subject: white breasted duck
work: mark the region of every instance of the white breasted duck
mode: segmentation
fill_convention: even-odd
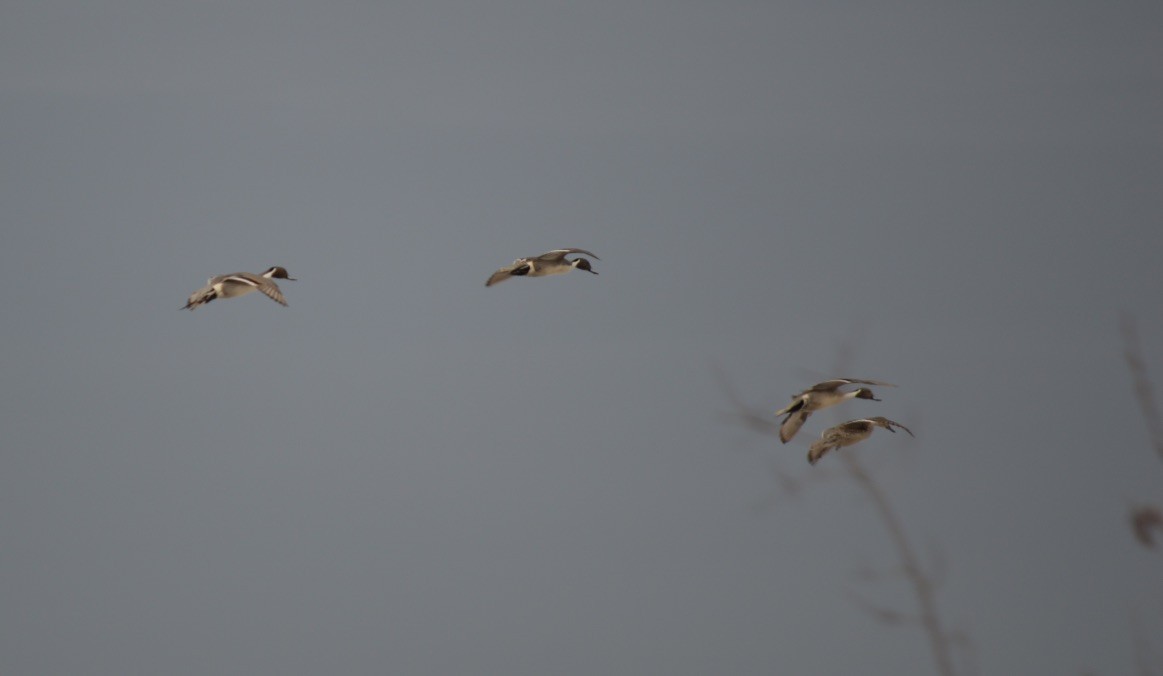
[[[896,386],[882,381],[839,378],[821,382],[792,397],[792,404],[776,412],[775,416],[788,415],[781,423],[780,438],[783,443],[787,443],[799,430],[812,412],[833,406],[847,400],[857,398],[879,401],[868,387],[849,391],[840,391],[841,387],[852,384],[860,384],[895,387]]]
[[[517,259],[513,263],[498,270],[490,276],[485,285],[488,287],[516,276],[539,277],[562,274],[566,273],[576,268],[595,274],[599,274],[592,270],[590,261],[586,258],[566,259],[567,254],[577,253],[589,255],[595,259],[600,260],[594,253],[585,250],[576,248],[566,248],[553,250],[538,256]]]
[[[285,279],[296,282],[295,278],[290,278],[285,268],[276,266],[270,268],[260,275],[245,272],[241,272],[217,276],[208,280],[207,285],[191,294],[186,305],[182,309],[192,310],[217,298],[232,298],[244,295],[257,290],[283,306],[287,305],[285,298],[273,279]]]

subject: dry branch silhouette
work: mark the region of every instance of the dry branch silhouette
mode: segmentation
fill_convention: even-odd
[[[915,595],[920,613],[910,621],[921,627],[926,634],[937,670],[939,674],[955,674],[952,657],[953,638],[944,627],[941,617],[937,610],[935,595],[935,581],[922,565],[886,492],[864,468],[855,453],[840,454],[850,478],[857,483],[874,506],[879,517],[888,532],[900,559],[900,565]],[[884,621],[883,616],[873,615],[880,621]]]
[[[1139,340],[1137,328],[1133,316],[1124,313],[1119,320],[1124,346],[1124,357],[1132,376],[1135,395],[1147,428],[1151,443],[1160,459],[1163,460],[1163,418],[1155,401],[1153,387],[1148,375]]]
[[[1163,417],[1155,400],[1153,385],[1147,370],[1134,317],[1128,313],[1123,313],[1120,318],[1120,331],[1122,336],[1125,359],[1132,378],[1134,394],[1146,426],[1150,442],[1159,458],[1163,461]],[[1163,512],[1156,506],[1149,504],[1141,504],[1130,507],[1129,521],[1132,533],[1136,539],[1144,548],[1154,549],[1157,541],[1156,536],[1163,533]],[[1150,676],[1155,673],[1152,645],[1150,640],[1146,637],[1139,622],[1132,620],[1136,667],[1141,675]]]
[[[1132,315],[1125,313],[1120,318],[1120,327],[1124,348],[1124,356],[1133,381],[1133,389],[1152,444],[1158,456],[1163,460],[1163,420],[1154,397],[1154,390],[1143,356],[1135,321]],[[1163,514],[1157,506],[1146,504],[1131,507],[1130,520],[1131,530],[1136,539],[1146,548],[1155,548],[1155,531],[1163,531]]]

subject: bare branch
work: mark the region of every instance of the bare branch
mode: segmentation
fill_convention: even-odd
[[[855,605],[869,614],[878,622],[887,625],[920,624],[920,618],[899,611],[874,604],[849,589],[847,596]]]
[[[941,618],[937,612],[933,583],[923,569],[898,517],[885,492],[860,463],[857,453],[840,454],[850,475],[863,490],[872,503],[885,526],[901,560],[903,570],[912,587],[919,606],[918,624],[923,628],[928,638],[938,673],[944,676],[955,674],[950,647],[950,640],[942,626]]]
[[[1124,344],[1124,356],[1133,379],[1135,394],[1148,430],[1150,441],[1159,457],[1163,461],[1163,418],[1155,401],[1152,384],[1148,375],[1139,340],[1136,324],[1132,315],[1123,313],[1120,319],[1120,327]]]
[[[880,582],[887,580],[897,580],[906,579],[906,572],[903,567],[899,565],[881,568],[875,567],[869,564],[864,564],[854,569],[852,573],[853,578],[869,583]]]
[[[768,470],[773,479],[774,487],[766,497],[752,502],[751,507],[753,511],[758,513],[770,510],[783,501],[796,499],[802,494],[808,485],[825,482],[834,479],[843,473],[825,468],[813,471],[802,477],[797,477],[786,471],[775,460],[771,460],[771,466]]]
[[[1163,417],[1157,404],[1140,343],[1135,318],[1130,314],[1125,312],[1120,315],[1120,326],[1124,347],[1124,357],[1132,377],[1135,397],[1146,425],[1150,442],[1160,459],[1163,460]],[[1153,549],[1156,545],[1156,533],[1163,533],[1163,515],[1158,507],[1150,505],[1131,506],[1129,518],[1132,532],[1142,547]],[[1141,675],[1148,676],[1157,672],[1153,666],[1156,662],[1151,656],[1152,648],[1136,618],[1132,616],[1134,651],[1137,670]]]
[[[762,435],[769,436],[777,431],[778,427],[774,419],[767,416],[761,410],[749,407],[738,395],[729,379],[721,367],[716,363],[712,364],[715,378],[719,386],[731,405],[731,412],[724,414],[727,419],[739,422],[750,429]]]
[[[966,674],[975,674],[980,673],[976,658],[976,646],[965,630],[958,629],[949,632],[946,634],[949,644],[959,652],[961,657],[961,663]]]

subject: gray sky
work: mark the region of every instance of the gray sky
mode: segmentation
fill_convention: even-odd
[[[809,469],[806,444],[836,417],[820,415],[787,447],[725,420],[731,406],[714,376],[718,364],[747,404],[770,413],[802,387],[835,374],[899,383],[836,415],[886,415],[913,428],[916,441],[881,432],[861,446],[917,543],[939,543],[950,566],[938,603],[946,620],[972,637],[981,673],[1130,673],[1136,632],[1162,635],[1160,555],[1137,547],[1125,524],[1130,503],[1163,500],[1163,468],[1151,451],[1121,355],[1117,313],[1136,313],[1155,384],[1163,389],[1163,133],[1163,6],[1150,3],[1025,2],[953,7],[919,3],[601,2],[114,2],[7,1],[0,9],[0,283],[0,431],[0,673],[906,674],[933,669],[921,632],[878,625],[849,601],[851,591],[908,611],[913,601],[902,582],[860,583],[858,569],[891,567],[895,555],[864,497],[843,479],[811,484],[803,495],[755,510],[775,489],[773,466],[800,478],[841,465],[834,456]],[[258,295],[176,312],[209,275],[278,265],[289,268],[285,309]],[[482,286],[490,272],[514,258],[566,245],[594,250],[600,273]],[[832,372],[844,342],[854,341],[851,372]]]

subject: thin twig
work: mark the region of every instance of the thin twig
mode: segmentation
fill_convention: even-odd
[[[1153,387],[1148,375],[1139,340],[1136,324],[1132,315],[1123,312],[1120,319],[1120,327],[1124,343],[1124,356],[1133,379],[1136,399],[1141,409],[1151,443],[1159,457],[1163,461],[1163,421],[1154,397]]]
[[[1133,380],[1135,397],[1146,425],[1150,442],[1159,457],[1163,461],[1163,418],[1154,397],[1153,388],[1142,351],[1135,319],[1131,314],[1125,312],[1120,315],[1120,328],[1124,345],[1124,357]],[[1144,548],[1155,548],[1155,531],[1163,531],[1163,514],[1158,507],[1147,504],[1132,507],[1130,515],[1131,531]],[[1131,619],[1136,667],[1141,675],[1150,676],[1155,673],[1151,642],[1145,636],[1139,621],[1132,615]]]
[[[898,516],[886,493],[866,469],[859,459],[859,453],[840,453],[849,476],[859,485],[875,508],[897,550],[903,572],[913,589],[919,609],[919,622],[927,637],[938,674],[942,676],[953,676],[955,672],[951,651],[951,639],[944,628],[936,607],[935,588],[932,578],[926,574]],[[861,336],[861,326],[849,333],[837,350],[837,372],[849,372],[856,346]]]
[[[863,489],[874,506],[900,556],[904,573],[912,586],[918,602],[919,610],[918,622],[926,632],[938,673],[944,675],[955,675],[948,638],[936,608],[935,593],[933,584],[922,568],[900,520],[883,490],[861,464],[856,453],[840,454],[852,479]]]
[[[849,591],[848,596],[853,603],[864,610],[876,620],[884,624],[891,625],[898,625],[907,623],[916,624],[920,622],[920,618],[908,615],[900,611],[875,604],[869,601],[853,591]]]

